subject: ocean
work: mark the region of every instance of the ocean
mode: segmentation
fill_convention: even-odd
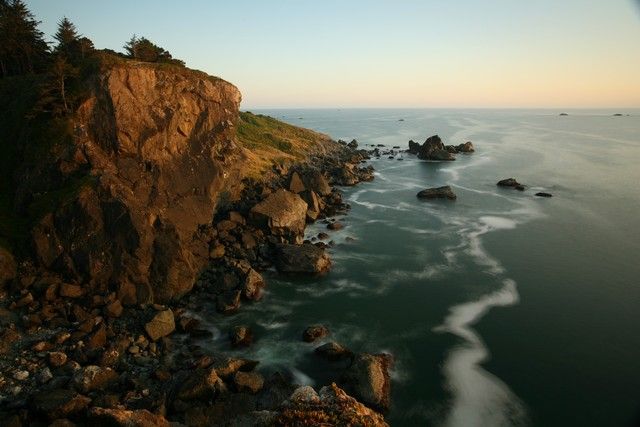
[[[499,426],[522,425],[549,426],[625,426],[640,422],[640,137],[640,110],[567,110],[309,109],[255,111],[347,141],[356,138],[363,149],[377,144],[407,148],[410,139],[420,142],[437,133],[447,145],[473,141],[475,154],[458,154],[455,162],[426,162],[404,152],[392,160],[385,156],[370,161],[376,170],[374,181],[343,189],[351,213],[339,219],[346,227],[334,233],[318,222],[306,231],[309,238],[324,230],[330,235],[333,270],[320,279],[288,279],[269,274],[266,298],[217,325],[221,330],[233,324],[251,324],[257,341],[248,352],[261,361],[262,369],[292,368],[299,382],[318,386],[332,380],[331,368],[312,354],[314,346],[299,339],[306,325],[323,323],[333,332],[329,338],[359,352],[390,352],[394,357],[392,407],[387,417],[393,426]],[[423,201],[416,198],[418,190],[449,184],[458,197],[456,201]],[[498,180],[513,177],[528,187],[524,192],[495,186]],[[537,191],[551,192],[552,198],[534,197]]]

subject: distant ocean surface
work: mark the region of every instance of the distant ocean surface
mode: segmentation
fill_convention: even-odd
[[[299,381],[318,385],[328,380],[326,367],[312,353],[314,346],[300,341],[300,333],[308,324],[325,323],[333,331],[332,339],[356,351],[391,352],[396,358],[389,422],[395,426],[497,426],[520,425],[551,426],[625,426],[640,423],[640,110],[550,110],[325,109],[319,110],[251,110],[348,141],[356,137],[362,149],[369,144],[407,147],[410,139],[420,142],[438,133],[447,145],[473,141],[477,153],[457,156],[456,162],[425,162],[403,153],[402,160],[383,158],[370,160],[376,171],[376,180],[343,190],[353,210],[341,220],[347,227],[331,234],[334,269],[324,279],[297,281],[271,277],[264,300],[247,308],[228,322],[253,324],[256,335],[255,355],[266,367],[294,366]],[[457,201],[424,202],[415,198],[418,190],[449,184],[458,196]],[[497,180],[513,177],[528,187],[525,192],[496,187]],[[319,223],[308,230],[309,237],[326,230]],[[554,194],[548,199],[533,197],[538,190]]]

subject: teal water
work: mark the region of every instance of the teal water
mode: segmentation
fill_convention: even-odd
[[[630,117],[612,117],[613,111],[569,111],[569,117],[558,117],[559,110],[276,110],[263,113],[346,140],[356,138],[360,143],[407,147],[408,139],[421,140],[438,133],[446,143],[458,144],[471,139],[478,150],[472,155],[459,155],[455,163],[424,162],[405,154],[402,161],[373,158],[376,180],[343,190],[353,210],[341,220],[347,227],[339,232],[331,232],[333,271],[322,279],[299,281],[270,276],[266,298],[224,322],[253,325],[258,339],[251,352],[266,367],[293,366],[300,382],[321,385],[330,379],[329,369],[312,355],[313,346],[300,341],[301,331],[310,323],[326,323],[334,333],[331,338],[357,351],[390,351],[396,358],[392,396],[394,405],[387,417],[392,425],[500,426],[505,425],[567,426],[632,426],[640,417],[640,111],[621,111]],[[423,202],[414,197],[420,189],[450,184],[459,197],[455,202]],[[530,187],[524,193],[497,187],[496,181],[513,176]],[[551,200],[533,197],[538,190],[553,193]],[[324,230],[320,224],[308,229],[309,237]]]

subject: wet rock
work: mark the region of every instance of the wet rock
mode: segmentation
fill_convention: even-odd
[[[42,390],[33,395],[31,402],[33,407],[43,415],[52,420],[64,418],[85,410],[91,401],[88,397],[81,395],[72,390],[66,389],[55,389],[53,390]]]
[[[300,236],[303,234],[306,222],[307,204],[298,195],[283,189],[279,189],[274,193],[270,194],[266,199],[254,206],[251,210],[251,216],[253,221],[258,225],[271,231],[272,234],[279,236]]]
[[[82,393],[87,393],[96,390],[103,390],[118,380],[118,374],[112,369],[108,367],[101,367],[93,365],[89,365],[76,372],[73,378],[73,384],[78,391]]]
[[[248,359],[227,357],[215,361],[213,365],[218,375],[223,378],[228,378],[236,372],[241,371],[245,372],[253,370],[260,362]]]
[[[242,295],[245,299],[255,301],[260,299],[262,294],[262,290],[264,287],[264,280],[261,274],[251,268],[245,277],[242,287]]]
[[[519,191],[525,191],[525,189],[526,189],[524,185],[516,185],[514,188]]]
[[[341,381],[347,391],[366,405],[377,410],[385,411],[388,410],[390,402],[390,392],[391,382],[389,372],[393,360],[391,356],[387,354],[379,354],[375,355],[363,353],[355,356],[350,366],[342,377]]]
[[[189,373],[187,378],[177,384],[175,395],[178,399],[185,401],[196,400],[208,400],[212,399],[220,392],[226,389],[225,385],[218,375],[214,368],[208,368],[204,369],[198,369]]]
[[[279,272],[293,274],[322,274],[329,271],[331,264],[329,257],[324,250],[312,244],[293,245],[285,244],[281,244],[276,246],[276,256],[275,265]]]
[[[552,197],[552,194],[544,192],[539,192],[535,194],[535,196],[548,198]]]
[[[245,326],[235,326],[230,330],[229,337],[232,347],[244,347],[248,346],[252,343],[253,339],[253,334],[250,328]]]
[[[303,341],[308,342],[313,342],[325,337],[329,335],[329,330],[323,325],[316,324],[318,325],[312,325],[307,327],[304,331],[302,335]]]
[[[417,155],[418,158],[425,160],[447,160],[445,161],[455,160],[453,154],[449,152],[438,135],[433,135],[425,140],[425,142],[421,145],[413,141],[409,141],[409,152]]]
[[[354,139],[348,143],[347,146],[353,149],[357,149],[358,145],[358,141],[355,139]]]
[[[109,409],[100,407],[93,407],[88,411],[87,418],[89,425],[100,427],[100,426],[109,427],[170,427],[170,423],[163,417],[152,413],[145,409],[133,410],[120,409],[120,408]]]
[[[337,221],[335,222],[329,223],[327,226],[328,229],[331,230],[335,231],[340,230],[345,227],[343,225],[343,224]]]
[[[350,350],[335,342],[328,342],[318,347],[314,350],[315,354],[324,358],[331,361],[335,361],[345,359],[351,357],[353,354]]]
[[[468,141],[466,142],[458,145],[456,148],[458,152],[467,153],[473,153],[475,150],[473,145],[472,142]]]
[[[145,324],[145,330],[153,342],[172,333],[175,329],[175,322],[173,312],[169,309],[158,312],[152,319],[152,320]]]
[[[451,186],[444,186],[435,188],[430,188],[420,191],[416,196],[421,199],[443,199],[456,200],[457,197],[450,187]]]
[[[522,185],[515,179],[513,178],[506,178],[508,179],[503,179],[498,182],[497,185],[503,187],[517,187]]]
[[[233,382],[235,389],[239,392],[248,392],[254,394],[258,392],[262,389],[264,384],[264,380],[262,376],[255,372],[247,372],[237,371],[233,376]]]
[[[216,301],[216,305],[217,311],[223,314],[231,314],[236,312],[240,308],[240,304],[242,292],[239,290],[231,290],[223,293],[217,296]]]

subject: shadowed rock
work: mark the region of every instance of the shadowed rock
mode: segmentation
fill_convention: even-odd
[[[281,244],[276,247],[276,257],[275,264],[278,271],[282,273],[301,274],[321,274],[329,271],[331,264],[329,257],[323,249],[311,244],[294,245],[286,244]]]

